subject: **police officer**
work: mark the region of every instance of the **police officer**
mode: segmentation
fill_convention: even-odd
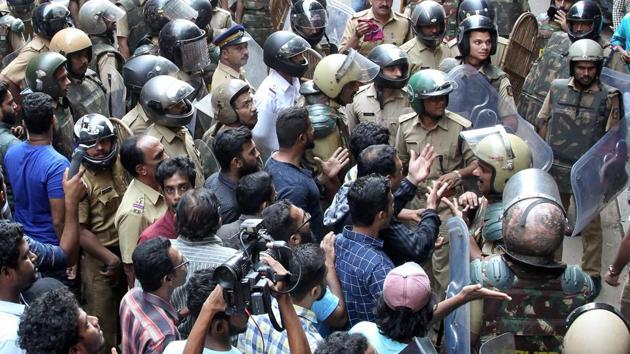
[[[58,3],[45,3],[38,6],[33,13],[33,24],[35,35],[31,41],[21,50],[19,55],[4,68],[0,74],[16,88],[15,92],[19,92],[18,88],[25,88],[25,83],[23,82],[25,75],[25,70],[30,61],[40,53],[47,52],[49,49],[50,39],[60,30],[68,26],[70,13],[64,6]]]
[[[559,31],[568,32],[567,14],[573,4],[573,0],[560,0],[558,1],[552,0],[549,9],[542,13],[536,16],[538,24],[538,32],[536,48],[538,49],[536,54],[538,58],[542,54],[542,50],[547,44],[552,34]],[[549,15],[553,15],[553,18],[550,18]]]
[[[18,53],[17,51],[25,44],[24,34],[25,26],[22,20],[13,16],[7,11],[0,9],[0,57],[2,60],[0,63],[0,68],[4,67],[12,59],[15,54],[16,57]],[[15,53],[9,57],[8,55],[12,53]]]
[[[125,15],[124,11],[107,0],[90,0],[83,5],[79,11],[79,20],[83,31],[87,33],[92,43],[92,59],[88,67],[96,73],[100,80],[102,85],[106,88],[107,100],[111,116],[120,118],[124,116],[126,112],[125,101],[126,91],[125,93],[124,81],[121,74],[125,60],[118,50],[114,47],[115,39],[115,24],[121,17]]]
[[[115,215],[123,195],[130,181],[130,177],[118,159],[119,146],[116,130],[108,118],[98,114],[89,114],[80,118],[74,125],[74,133],[77,144],[89,146],[80,168],[85,171],[82,178],[87,190],[86,196],[79,204],[79,220],[81,231],[81,243],[83,251],[80,265],[84,299],[86,303],[86,311],[98,318],[107,349],[115,346],[118,324],[116,314],[121,300],[126,291],[126,283],[122,266],[118,241],[118,234],[114,224]]]
[[[204,141],[207,141],[209,146],[212,138],[224,130],[244,126],[251,130],[257,123],[257,110],[254,104],[252,90],[249,84],[243,80],[235,79],[229,79],[229,80],[217,86],[213,89],[211,102],[214,113],[214,118],[218,121],[213,128],[204,134]]]
[[[592,300],[595,294],[593,282],[579,266],[561,264],[554,260],[554,254],[562,244],[568,223],[557,188],[552,177],[541,169],[526,169],[512,176],[505,186],[503,193],[504,208],[502,225],[504,246],[504,253],[483,260],[477,259],[471,263],[471,282],[503,291],[513,298],[510,302],[484,300],[481,333],[482,342],[505,331],[515,333],[516,352],[559,352],[565,332],[564,320],[572,310]]]
[[[139,45],[140,41],[150,30],[144,19],[143,12],[143,7],[146,1],[147,0],[119,0],[115,3],[125,11],[125,16],[121,17],[116,23],[116,33],[119,45],[119,49],[124,58],[129,58]]]
[[[497,66],[491,63],[491,55],[496,54],[497,42],[497,34],[496,29],[490,18],[479,15],[474,15],[466,18],[460,23],[458,37],[458,48],[462,58],[462,63],[471,65],[477,69],[490,83],[498,93],[504,104],[514,106],[514,101],[511,84],[508,75]]]
[[[68,59],[66,64],[70,81],[68,88],[68,92],[66,96],[70,104],[75,120],[89,113],[97,113],[106,116],[110,116],[108,103],[105,89],[95,72],[88,68],[89,63],[92,59],[92,44],[88,36],[81,30],[74,28],[67,28],[58,32],[52,39],[50,45],[50,51],[62,54]]]
[[[140,135],[144,134],[151,123],[141,106],[139,102],[140,95],[142,88],[149,79],[159,75],[168,75],[175,76],[179,70],[177,66],[164,57],[152,55],[144,55],[132,58],[123,66],[123,76],[126,87],[128,91],[128,99],[130,110],[121,120],[130,128],[134,135]]]
[[[242,25],[234,25],[222,33],[213,40],[213,44],[220,48],[220,56],[219,63],[212,77],[212,86],[216,87],[221,85],[232,79],[238,79],[247,82],[243,68],[247,64],[249,57],[248,43],[252,40],[251,36],[247,33]]]
[[[489,4],[494,10],[497,16],[496,19],[496,23],[499,35],[508,39],[514,26],[514,24],[521,14],[529,11],[529,4],[527,0],[489,0]]]
[[[620,311],[610,304],[602,303],[590,303],[581,306],[572,311],[566,320],[567,331],[564,337],[563,353],[568,354],[593,353],[604,350],[608,353],[621,354],[630,354],[630,324]]]
[[[435,179],[449,184],[443,196],[450,197],[463,192],[461,182],[462,178],[471,176],[476,165],[474,156],[470,148],[465,144],[461,143],[459,135],[462,130],[470,127],[470,121],[458,115],[446,110],[449,93],[453,91],[454,85],[443,72],[433,69],[424,69],[411,76],[407,88],[409,100],[414,112],[399,116],[399,125],[395,145],[404,166],[408,165],[411,149],[419,153],[426,144],[431,144],[437,156],[436,162],[432,166],[427,181],[418,188],[418,196],[411,201],[408,208],[413,209],[424,208],[424,194]],[[448,283],[448,242],[437,247],[433,255],[433,272],[436,279],[436,292],[440,294],[445,290]],[[446,220],[450,214],[447,205],[441,205],[438,210],[441,219]],[[446,235],[446,224],[443,223],[440,231],[442,236]]]
[[[186,128],[195,115],[196,109],[187,97],[194,91],[193,87],[182,81],[170,76],[160,75],[149,80],[142,89],[140,96],[140,105],[152,124],[147,130],[145,134],[158,138],[162,144],[167,155],[173,157],[185,155],[192,160],[197,171],[195,185],[199,186],[203,185],[204,179],[202,166],[190,132]]]
[[[183,0],[147,0],[144,6],[143,12],[146,25],[149,27],[150,31],[140,40],[139,45],[150,45],[157,48],[158,44],[160,31],[172,20],[179,19],[183,19],[193,21],[198,15],[197,11],[194,9]]]
[[[371,8],[355,13],[347,24],[342,37],[339,52],[343,53],[346,49],[351,48],[355,49],[363,55],[367,55],[375,46],[385,43],[392,44],[399,46],[413,38],[413,34],[408,20],[404,15],[392,10],[393,0],[369,0]]]
[[[229,11],[226,11],[217,5],[218,0],[211,0],[212,10],[212,14],[208,30],[208,37],[211,41],[215,37],[219,35],[222,31],[231,27],[235,24]]]
[[[290,20],[291,30],[309,42],[311,48],[322,56],[334,54],[331,50],[331,45],[326,34],[326,27],[328,23],[328,14],[326,8],[318,0],[299,0],[294,3],[291,8],[291,13]],[[324,46],[320,45],[324,37],[326,37],[326,42]]]
[[[352,131],[358,123],[369,122],[378,124],[390,130],[390,144],[393,145],[398,127],[398,117],[404,114],[412,112],[407,95],[403,90],[409,79],[409,63],[407,55],[402,49],[390,44],[381,44],[373,49],[368,56],[369,60],[379,65],[380,69],[373,83],[361,87],[354,97],[353,102],[346,107],[346,113],[349,131]]]
[[[61,154],[70,159],[73,151],[74,141],[74,134],[73,130],[74,122],[71,108],[68,100],[66,97],[70,83],[66,66],[67,59],[59,53],[47,52],[38,55],[31,60],[26,68],[25,75],[25,79],[28,89],[33,92],[42,92],[48,94],[53,98],[54,106],[55,124],[53,130],[53,147]]]
[[[33,25],[32,21],[33,15],[33,10],[35,9],[36,3],[34,0],[7,0],[6,5],[11,15],[23,21],[24,25],[23,35],[26,40],[30,40],[33,36]]]
[[[411,16],[411,22],[415,37],[405,43],[400,48],[409,56],[410,74],[413,74],[422,69],[437,69],[440,63],[444,59],[451,56],[450,51],[447,46],[443,41],[446,31],[446,17],[444,9],[439,3],[431,0],[427,0],[416,5]]]
[[[550,145],[554,154],[554,163],[550,171],[558,185],[564,207],[568,208],[572,191],[570,177],[571,166],[612,127],[616,125],[622,115],[622,99],[619,91],[600,82],[599,78],[604,60],[601,45],[587,38],[574,42],[569,49],[570,79],[557,79],[552,82],[550,91],[546,97],[538,117],[537,128],[539,133]],[[602,233],[600,216],[598,214],[582,232],[583,253],[582,268],[593,277],[598,289],[601,282]]]

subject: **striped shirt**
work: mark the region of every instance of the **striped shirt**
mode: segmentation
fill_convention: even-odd
[[[178,321],[178,315],[174,307],[169,303],[156,295],[144,291],[140,288],[134,288],[127,293],[123,298],[120,307],[120,318],[122,337],[122,341],[121,346],[124,354],[129,354],[144,353],[142,354],[162,353],[166,346],[172,341],[181,339],[175,323]]]

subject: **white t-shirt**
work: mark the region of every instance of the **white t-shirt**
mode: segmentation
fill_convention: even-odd
[[[179,341],[174,341],[169,343],[162,354],[182,354],[184,350],[186,344],[186,340]],[[203,349],[203,354],[242,354],[238,349],[232,346],[230,351],[217,351],[206,348]]]
[[[17,334],[21,316],[26,306],[20,304],[4,301],[0,301],[0,354],[20,354],[26,352],[19,347],[19,338]]]

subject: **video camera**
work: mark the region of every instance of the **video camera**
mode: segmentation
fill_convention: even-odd
[[[268,280],[276,281],[275,274],[269,265],[260,262],[260,252],[266,252],[288,269],[292,258],[292,251],[284,241],[275,241],[262,226],[262,219],[247,219],[241,224],[238,236],[241,244],[241,250],[214,270],[214,280],[223,287],[223,294],[227,304],[226,315],[247,312],[251,315],[255,315],[269,313],[272,324],[279,331],[284,330],[278,324],[271,308],[271,297]]]

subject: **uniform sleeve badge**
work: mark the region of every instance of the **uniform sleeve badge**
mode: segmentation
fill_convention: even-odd
[[[140,196],[132,205],[132,212],[136,213],[137,214],[142,214],[144,210],[144,196]]]

